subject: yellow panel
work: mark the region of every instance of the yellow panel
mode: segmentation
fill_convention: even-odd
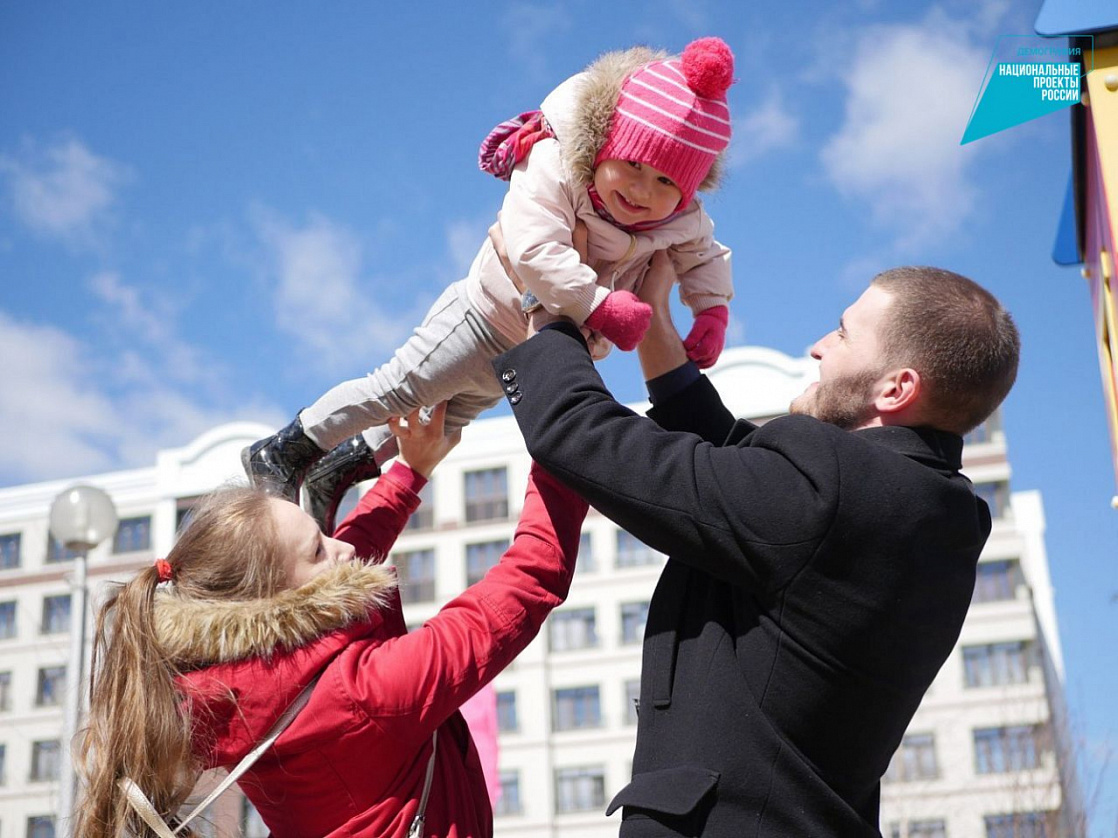
[[[1098,348],[1106,408],[1111,433],[1112,447],[1116,468],[1118,468],[1118,383],[1115,379],[1118,360],[1118,317],[1116,317],[1115,301],[1112,291],[1110,276],[1100,275],[1097,281],[1099,290],[1097,319],[1099,343]],[[1103,262],[1108,255],[1106,251],[1102,251],[1099,262]]]
[[[1086,77],[1089,96],[1088,100],[1094,129],[1105,200],[1108,206],[1108,234],[1111,244],[1118,244],[1118,142],[1118,86],[1113,90],[1107,89],[1106,78],[1118,76],[1118,46],[1093,50],[1093,69]]]

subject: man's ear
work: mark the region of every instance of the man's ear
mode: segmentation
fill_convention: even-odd
[[[912,416],[920,402],[922,393],[922,382],[918,372],[910,368],[900,368],[889,373],[881,380],[874,402],[875,407],[880,414],[888,415],[895,420]]]

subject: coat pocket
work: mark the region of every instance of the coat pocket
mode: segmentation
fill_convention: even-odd
[[[614,797],[606,811],[607,816],[623,806],[622,834],[629,835],[630,820],[649,820],[654,821],[680,835],[698,835],[716,797],[715,792],[720,776],[718,772],[697,766],[679,766],[634,775],[631,782]]]

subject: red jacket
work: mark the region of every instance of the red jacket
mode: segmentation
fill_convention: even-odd
[[[407,633],[398,595],[393,589],[386,604],[354,622],[319,633],[288,652],[272,637],[252,656],[210,665],[184,675],[183,688],[194,699],[195,744],[207,767],[231,767],[259,740],[308,681],[320,676],[306,707],[239,783],[276,838],[323,836],[404,836],[419,804],[434,729],[440,730],[424,836],[491,836],[492,814],[477,753],[457,707],[498,674],[533,639],[550,610],[562,602],[569,589],[586,504],[544,472],[534,467],[514,541],[497,566],[414,632]],[[418,503],[416,475],[399,465],[376,482],[336,534],[356,546],[358,555],[384,555]],[[303,599],[285,605],[281,623],[290,611],[308,610],[312,623],[330,613],[337,580],[298,589]]]

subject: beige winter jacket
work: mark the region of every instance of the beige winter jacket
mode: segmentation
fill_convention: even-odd
[[[681,213],[656,229],[631,234],[597,216],[586,189],[593,177],[593,160],[604,141],[623,80],[634,68],[664,55],[641,48],[606,55],[585,71],[564,82],[548,96],[540,107],[557,137],[539,141],[514,170],[499,219],[508,254],[520,279],[550,312],[569,317],[580,326],[612,290],[638,291],[654,252],[668,248],[677,272],[681,300],[695,313],[726,303],[732,298],[731,251],[713,238],[714,225],[697,198]],[[491,243],[486,239],[472,265],[465,286],[471,305],[508,338],[518,343],[527,338],[527,319],[520,309],[521,293],[503,268]],[[576,219],[585,222],[588,232],[588,264],[583,264],[571,241]],[[605,357],[612,345],[596,332],[591,347],[595,358]],[[719,168],[717,164],[700,187],[707,191],[715,186]]]

